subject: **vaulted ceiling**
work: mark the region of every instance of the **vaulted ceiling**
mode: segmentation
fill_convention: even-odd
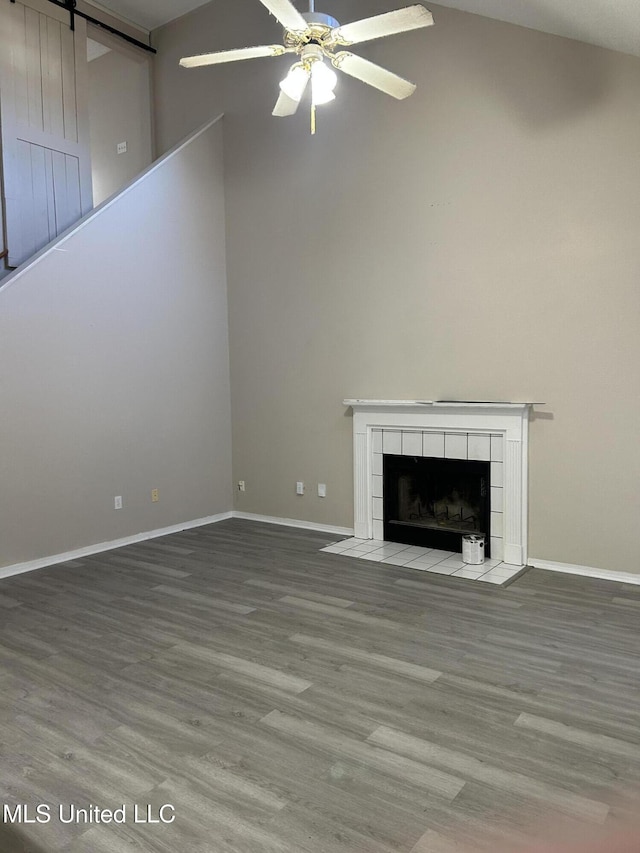
[[[589,43],[640,56],[640,2],[636,0],[438,0],[438,4]],[[100,0],[100,5],[129,20],[149,30],[156,28],[202,5],[209,0]],[[306,8],[305,0],[295,0],[298,8]],[[409,5],[412,0],[399,0],[396,6]],[[322,1],[318,0],[317,9],[322,10]]]

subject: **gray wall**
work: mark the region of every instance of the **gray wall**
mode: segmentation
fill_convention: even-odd
[[[346,77],[340,79],[336,103],[318,110],[318,135],[309,137],[307,115],[278,120],[269,115],[290,60],[286,57],[190,71],[176,67],[180,55],[280,40],[279,28],[255,0],[213,3],[155,32],[157,134],[161,149],[217,109],[225,109],[225,164],[234,464],[234,479],[245,479],[248,491],[235,499],[239,510],[341,525],[352,522],[351,419],[340,403],[344,397],[546,400],[531,428],[530,555],[538,558],[638,572],[635,520],[639,513],[640,259],[637,224],[640,219],[640,59],[433,5],[436,27],[362,46],[360,53],[417,82],[417,94],[399,103]],[[346,0],[322,5],[343,22],[386,10],[397,3]],[[296,479],[311,484],[305,497],[295,497]],[[315,498],[315,482],[328,483],[327,499]]]
[[[108,53],[88,62],[90,132],[91,136],[91,158],[94,206],[99,204],[128,183],[152,162],[150,68],[146,57],[137,58],[112,48]],[[127,141],[127,151],[123,154],[117,154],[117,143]]]
[[[230,414],[221,126],[219,122],[149,171],[126,192],[90,216],[71,236],[10,278],[0,291],[0,363],[2,367],[0,437],[0,566],[11,565],[228,511],[231,507]],[[123,495],[124,509],[114,510],[115,495]],[[160,501],[152,504],[150,490],[159,488]]]

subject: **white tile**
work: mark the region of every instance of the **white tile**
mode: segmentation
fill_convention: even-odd
[[[456,570],[452,567],[443,566],[440,562],[439,564],[431,566],[427,571],[438,574],[447,575],[452,575]]]
[[[456,552],[446,551],[444,550],[434,549],[430,552],[430,556],[434,557],[437,556],[442,560],[445,559],[458,556]]]
[[[463,569],[469,565],[465,563],[460,559],[449,558],[441,561],[440,565],[450,567],[454,569]]]
[[[505,579],[501,577],[492,576],[491,573],[487,573],[476,579],[481,582],[494,584],[497,585],[502,585],[505,581]]]
[[[504,491],[502,487],[497,487],[491,486],[490,491],[490,501],[491,510],[497,512],[503,512],[503,495]]]
[[[375,551],[381,548],[381,546],[378,542],[369,541],[369,542],[356,546],[356,550],[365,553]]]
[[[431,566],[436,565],[442,561],[438,558],[429,559],[429,555],[422,557],[414,558],[409,565],[410,567],[421,568],[427,568]]]
[[[493,460],[490,464],[490,480],[491,486],[500,486],[500,487],[504,485],[503,474],[503,462],[493,462]]]
[[[347,549],[341,552],[341,556],[354,557],[360,557],[367,552],[362,552],[356,548],[350,548],[352,549]]]
[[[363,544],[369,541],[361,538],[352,537],[341,541],[334,544],[341,545],[345,548],[351,548],[357,545]]]
[[[445,437],[443,432],[432,433],[428,432],[423,432],[422,436],[423,440],[423,444],[422,455],[426,457],[444,458]]]
[[[346,550],[350,549],[342,547],[336,545],[332,545],[321,549],[320,550],[324,552],[335,553],[342,553]]]
[[[383,498],[383,477],[380,475],[372,475],[372,493],[373,497]]]
[[[382,429],[372,429],[372,448],[374,453],[383,453],[382,440]]]
[[[374,453],[372,460],[372,475],[383,475],[383,454]]]
[[[468,438],[468,460],[490,461],[490,434],[477,434],[469,433]]]
[[[431,549],[417,546],[410,546],[405,550],[415,558],[417,558],[428,554]]]
[[[437,563],[443,562],[443,558],[440,556],[429,554],[423,555],[425,556],[414,557],[414,562],[427,565],[433,565]]]
[[[519,573],[520,569],[510,569],[506,571],[498,566],[493,569],[489,569],[489,571],[484,573],[493,578],[502,578],[502,580],[508,580]]]
[[[401,552],[407,550],[407,546],[402,543],[386,543],[378,549],[386,556],[392,556]]]
[[[493,535],[490,539],[490,546],[491,558],[497,560],[502,561],[504,554],[504,540],[500,537],[494,537]]]
[[[385,559],[385,555],[376,551],[372,551],[370,552],[361,554],[358,558],[362,559],[375,562],[380,562]]]
[[[420,432],[402,431],[402,454],[408,456],[422,456],[422,433]]]
[[[517,574],[522,570],[522,566],[514,566],[510,564],[500,563],[498,566],[494,567],[489,570],[492,574],[499,575],[507,578],[512,577]]]
[[[388,430],[383,430],[383,454],[391,454],[400,455],[402,451],[402,434],[400,431]]]
[[[372,500],[373,518],[376,520],[383,520],[384,518],[383,499],[375,497]]]
[[[402,552],[395,555],[387,557],[381,563],[399,566],[403,566],[412,560],[408,557],[404,557]]]
[[[463,459],[467,459],[468,455],[467,446],[468,442],[466,433],[445,433],[445,458]]]
[[[493,510],[490,514],[490,527],[491,537],[496,536],[503,537],[503,513],[499,512],[493,512]]]
[[[503,435],[491,435],[491,462],[503,462]]]
[[[475,580],[479,579],[483,572],[473,571],[468,568],[462,568],[454,571],[452,576],[466,578]]]

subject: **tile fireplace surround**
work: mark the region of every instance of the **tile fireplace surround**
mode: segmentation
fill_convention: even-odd
[[[441,401],[346,399],[343,404],[353,409],[354,463],[354,529],[356,538],[383,540],[383,493],[382,460],[384,453],[404,455],[488,461],[490,465],[491,509],[490,534],[491,558],[517,566],[527,565],[527,499],[528,425],[532,403],[508,403]]]

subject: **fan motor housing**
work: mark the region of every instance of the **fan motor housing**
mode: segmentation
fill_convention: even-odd
[[[329,36],[333,29],[339,26],[339,22],[333,17],[323,13],[317,12],[302,13],[302,16],[308,24],[308,30],[303,34],[295,31],[285,30],[284,41],[286,47],[298,47],[302,44],[309,43],[320,43]]]

